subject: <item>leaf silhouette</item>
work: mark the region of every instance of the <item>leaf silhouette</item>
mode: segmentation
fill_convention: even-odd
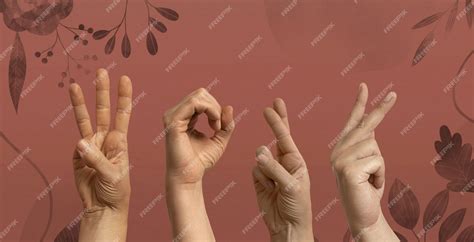
[[[466,227],[458,236],[456,242],[470,242],[474,241],[474,225],[473,225]]]
[[[403,235],[396,231],[394,231],[394,232],[400,241],[401,242],[408,242],[407,238],[403,236]]]
[[[122,55],[126,58],[128,58],[131,54],[131,44],[129,38],[127,34],[125,34],[122,40],[121,51],[122,51]]]
[[[115,35],[111,37],[108,41],[105,46],[105,53],[107,54],[111,54],[113,52],[115,45],[116,40],[116,36]]]
[[[150,25],[151,23],[154,27],[154,28],[163,33],[167,32],[167,27],[161,22],[151,17],[150,16],[149,22],[150,20]]]
[[[456,18],[456,17],[458,10],[458,6],[459,0],[456,0],[454,5],[451,9],[447,22],[446,27],[446,31],[449,32],[451,31],[454,25]]]
[[[79,237],[80,223],[73,224],[75,225],[71,227],[67,226],[61,230],[61,231],[56,237],[54,240],[54,242],[77,242],[79,241]]]
[[[424,212],[423,219],[423,228],[427,231],[431,229],[433,227],[440,221],[444,214],[448,205],[449,199],[449,190],[445,189],[434,196],[428,204]]]
[[[348,228],[344,235],[343,240],[343,242],[351,242],[352,240],[352,235],[350,229]]]
[[[92,37],[94,38],[92,39],[99,40],[105,38],[110,32],[109,30],[99,30],[95,32],[94,33]]]
[[[439,12],[425,18],[413,26],[412,29],[416,29],[424,27],[429,25],[435,22],[441,18],[444,14],[446,12]]]
[[[155,9],[164,17],[172,21],[175,21],[179,19],[179,16],[177,12],[173,10],[168,8],[159,7]]]
[[[6,5],[4,0],[0,0],[0,13],[3,13],[6,9]]]
[[[420,44],[416,51],[415,55],[413,59],[412,66],[413,66],[419,63],[426,55],[428,51],[427,52],[427,48],[434,40],[434,33],[432,32],[430,32],[424,39]]]
[[[147,35],[147,46],[148,52],[152,55],[156,55],[158,50],[158,45],[155,37],[153,33],[151,32],[150,31]]]
[[[446,241],[452,237],[454,235],[461,225],[464,218],[466,212],[466,208],[464,208],[458,210],[454,212],[445,219],[441,225],[439,232],[439,241],[442,242]]]
[[[473,17],[474,7],[472,1],[473,0],[466,0],[465,9],[467,10],[466,14],[466,18],[469,28],[472,28],[473,21]]]
[[[27,65],[26,61],[26,57],[24,49],[19,33],[17,31],[15,38],[10,58],[9,65],[9,89],[11,98],[16,112],[18,113],[19,102],[23,88],[24,83],[26,76]]]
[[[402,183],[399,179],[395,179],[395,180],[391,187],[389,194],[389,210],[392,216],[397,223],[403,227],[412,230],[416,226],[420,213],[420,208],[419,203],[414,193],[411,188]]]

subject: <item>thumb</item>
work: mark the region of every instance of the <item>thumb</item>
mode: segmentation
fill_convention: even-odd
[[[276,182],[286,191],[287,191],[295,184],[296,180],[279,162],[275,160],[270,152],[267,147],[263,146],[257,149],[257,157],[258,163],[257,161],[258,166],[261,170],[265,176]]]
[[[231,106],[227,106],[222,109],[221,120],[221,129],[215,132],[215,133],[212,139],[213,141],[218,142],[225,148],[227,145],[231,137],[235,127],[235,123],[233,119],[233,109]]]
[[[77,150],[82,159],[85,161],[86,165],[95,170],[101,175],[106,177],[110,177],[112,170],[112,165],[109,161],[104,155],[98,148],[97,146],[93,144],[89,141],[85,139],[81,139],[77,146]]]

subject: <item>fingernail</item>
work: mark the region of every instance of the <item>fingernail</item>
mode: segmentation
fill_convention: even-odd
[[[394,97],[396,95],[392,92],[391,92],[385,97],[384,102],[386,103],[390,102]]]
[[[258,163],[262,165],[266,163],[267,163],[268,159],[268,158],[263,152],[261,153],[257,156],[258,162]]]
[[[87,141],[83,139],[79,142],[77,149],[78,147],[78,151],[81,155],[81,156],[88,151],[89,147],[89,145]]]

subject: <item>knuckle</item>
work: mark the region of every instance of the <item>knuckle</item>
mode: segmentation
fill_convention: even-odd
[[[193,105],[197,105],[199,102],[199,97],[195,96],[194,96],[190,98],[188,102],[189,104]]]
[[[341,172],[344,168],[345,165],[339,160],[337,160],[333,162],[333,166],[334,170],[338,173],[342,173]]]
[[[207,93],[207,89],[206,89],[202,87],[200,88],[198,88],[195,93],[199,95],[205,95]]]

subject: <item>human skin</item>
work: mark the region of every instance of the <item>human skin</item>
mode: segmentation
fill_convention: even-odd
[[[111,130],[110,99],[110,81],[106,70],[101,69],[97,71],[96,96],[96,132],[94,133],[82,91],[78,84],[71,84],[70,89],[70,95],[78,127],[82,138],[78,143],[73,156],[73,164],[76,186],[84,207],[83,216],[81,220],[79,242],[104,241],[110,241],[119,242],[126,241],[129,204],[131,191],[129,173],[129,165],[127,135],[132,105],[132,83],[128,77],[122,76],[119,82],[117,108],[114,128]]]
[[[253,178],[257,197],[257,201],[270,235],[271,241],[278,242],[283,241],[287,242],[292,241],[314,241],[312,226],[312,216],[310,192],[310,181],[305,161],[299,151],[291,136],[288,119],[286,105],[282,99],[276,99],[273,104],[273,108],[265,108],[264,113],[265,119],[275,135],[277,152],[276,158],[274,158],[271,152],[265,145],[258,148],[256,153],[257,163],[253,170]]]
[[[353,238],[357,241],[367,242],[376,241],[400,241],[397,237],[386,221],[381,208],[380,201],[383,195],[385,183],[385,169],[384,160],[375,138],[375,128],[381,123],[385,116],[395,104],[397,97],[394,92],[390,92],[370,114],[366,115],[365,110],[368,97],[368,89],[366,84],[362,83],[359,88],[358,97],[348,120],[343,130],[341,139],[335,147],[330,158],[333,169],[336,175],[338,188],[340,192],[343,204]]]
[[[233,110],[230,106],[222,107],[217,101],[206,89],[200,88],[187,96],[174,107],[167,111],[163,118],[166,134],[166,179],[167,203],[174,239],[181,241],[216,241],[207,215],[203,195],[202,180],[206,170],[212,168],[223,154],[234,130]],[[206,115],[210,126],[214,131],[213,136],[208,137],[194,128],[201,113]]]

